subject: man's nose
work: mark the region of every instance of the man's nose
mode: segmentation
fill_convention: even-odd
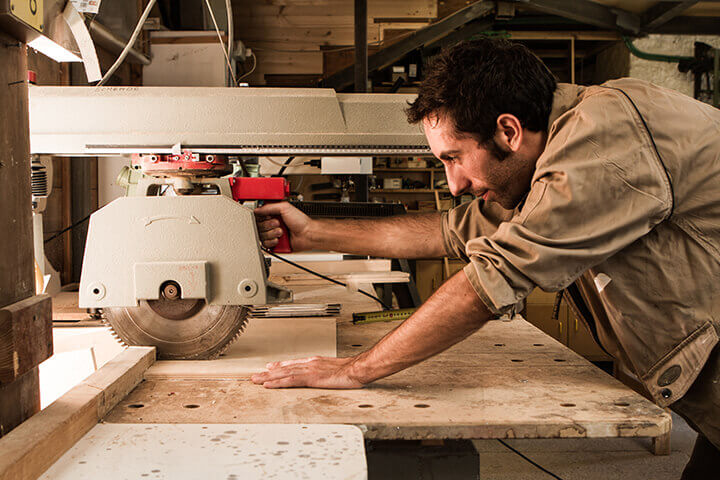
[[[470,181],[460,172],[455,169],[445,167],[446,176],[448,183],[448,187],[450,191],[453,196],[460,196],[468,189],[470,185]]]

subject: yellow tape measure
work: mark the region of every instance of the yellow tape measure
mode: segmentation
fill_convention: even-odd
[[[405,309],[401,309],[384,311],[370,312],[353,313],[352,324],[359,324],[379,322],[385,322],[408,319],[417,309],[415,308],[407,308]]]

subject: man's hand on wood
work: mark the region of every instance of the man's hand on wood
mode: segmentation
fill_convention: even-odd
[[[351,372],[355,357],[342,358],[324,357],[312,357],[308,358],[270,363],[266,365],[267,371],[253,375],[250,379],[256,384],[260,384],[267,388],[305,387],[335,389],[350,389],[363,387],[363,385]]]

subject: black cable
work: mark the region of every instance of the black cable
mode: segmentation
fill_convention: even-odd
[[[290,156],[284,163],[281,167],[277,174],[273,175],[274,176],[279,177],[283,175],[286,169],[289,165],[295,158],[295,156]]]
[[[263,251],[275,258],[287,263],[306,272],[323,279],[347,288],[347,284],[314,271],[310,269],[278,255],[274,253],[265,247],[261,247]],[[386,304],[378,297],[359,289],[358,292],[380,303],[385,310],[391,310],[392,308]]]
[[[45,240],[44,239],[44,244],[46,244],[65,233],[66,232],[78,226],[86,221],[90,218],[91,214],[90,214],[85,217],[77,222],[63,229],[52,236]]]
[[[500,443],[510,450],[515,453],[519,456],[545,473],[549,475],[558,480],[563,480],[562,478],[543,467],[526,456],[511,446],[501,439],[497,439]]]

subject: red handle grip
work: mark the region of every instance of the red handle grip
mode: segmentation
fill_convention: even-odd
[[[281,237],[279,237],[279,243],[275,247],[271,248],[274,253],[291,253],[292,251],[288,229],[280,216],[275,216],[271,218],[277,219],[280,223],[280,227],[283,233]]]

